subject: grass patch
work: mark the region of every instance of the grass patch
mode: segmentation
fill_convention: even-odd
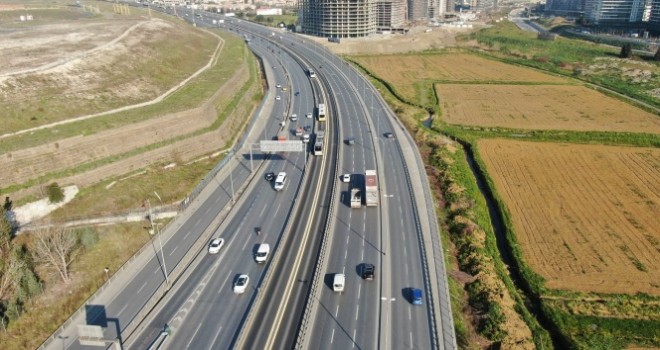
[[[619,49],[580,40],[559,37],[553,41],[538,40],[535,34],[519,30],[515,24],[506,20],[489,28],[485,29],[463,36],[457,37],[457,41],[476,41],[484,52],[503,61],[532,67],[572,77],[606,87],[622,94],[633,97],[656,108],[660,108],[660,98],[650,91],[660,86],[660,63],[647,60],[626,60],[618,59]],[[631,73],[627,66],[632,64],[636,65],[651,73],[646,77]]]
[[[256,82],[257,78],[257,74],[256,61],[252,55],[246,54],[245,47],[240,44],[243,49],[243,53],[248,63],[250,78],[226,105],[216,105],[216,109],[218,113],[218,117],[210,127],[200,129],[192,133],[182,135],[146,146],[134,149],[132,151],[93,161],[71,168],[60,171],[52,172],[26,182],[0,189],[3,193],[11,193],[21,189],[30,187],[47,181],[77,174],[109,164],[152,150],[186,139],[201,135],[210,131],[218,129],[227,118],[239,108],[240,102],[244,100],[243,97]],[[257,91],[251,100],[255,101],[262,95]],[[231,138],[226,140],[224,147],[227,147],[231,142]],[[193,89],[189,92],[193,94],[197,91]],[[16,203],[19,203],[29,199],[24,199]],[[227,80],[226,76],[223,80]]]
[[[112,275],[137,251],[149,241],[150,237],[145,227],[146,222],[99,227],[95,229],[99,232],[99,241],[75,260],[71,267],[74,281],[68,286],[63,286],[59,282],[46,280],[44,284],[45,293],[35,298],[29,303],[25,305],[26,311],[21,317],[9,325],[6,332],[0,332],[0,342],[3,349],[35,349],[45,340],[105,282],[104,268],[108,267]],[[22,235],[16,238],[20,243],[29,245],[31,241],[30,235]]]
[[[164,169],[162,164],[154,165],[146,169],[146,173],[137,173],[124,180],[118,179],[109,179],[89,187],[81,189],[77,197],[65,206],[52,213],[50,217],[56,221],[64,221],[99,216],[105,216],[135,210],[142,207],[148,198],[151,202],[152,207],[160,205],[154,191],[159,194],[164,204],[178,204],[208,173],[223,157],[218,158],[211,158],[184,165],[179,165],[173,168]],[[111,187],[105,188],[114,183]]]
[[[5,93],[0,100],[0,112],[5,118],[6,123],[3,132],[12,132],[121,107],[151,100],[186,78],[206,64],[216,48],[217,39],[207,33],[187,27],[182,23],[171,21],[166,25],[159,22],[144,22],[122,41],[126,46],[127,53],[121,53],[121,48],[116,49],[118,57],[97,53],[93,56],[69,67],[66,73],[54,69],[39,73],[14,76],[8,80],[16,86],[3,88]],[[81,54],[88,43],[84,41],[67,46],[63,43],[61,49],[70,49],[76,54]],[[83,33],[92,35],[99,29],[94,26],[98,21],[94,19],[80,28]],[[138,22],[122,21],[117,24],[127,29]],[[140,40],[140,45],[130,44],[131,40]],[[28,56],[35,52],[24,52]],[[113,38],[107,37],[108,43]],[[54,55],[57,49],[49,54]]]
[[[231,78],[232,74],[240,65],[244,64],[246,47],[240,39],[230,34],[218,33],[225,41],[225,45],[219,55],[218,63],[159,103],[127,111],[60,126],[48,129],[35,131],[29,134],[25,134],[7,138],[0,140],[0,153],[6,153],[19,149],[27,148],[61,139],[78,135],[91,135],[97,132],[153,118],[166,113],[174,113],[196,107],[206,100],[216,91],[218,87]]]

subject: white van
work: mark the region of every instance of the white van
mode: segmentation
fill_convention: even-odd
[[[274,187],[274,189],[277,191],[281,191],[284,187],[286,183],[286,172],[279,172],[275,180]]]
[[[267,259],[269,254],[270,248],[269,244],[260,244],[255,255],[255,261],[258,263],[264,263]]]
[[[344,291],[345,283],[345,275],[343,274],[338,273],[334,275],[333,286],[333,291],[338,292],[342,292]]]

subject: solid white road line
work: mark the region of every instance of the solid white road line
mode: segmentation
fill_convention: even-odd
[[[201,327],[203,323],[200,323],[193,334],[186,346],[186,348],[189,348],[196,335]]]

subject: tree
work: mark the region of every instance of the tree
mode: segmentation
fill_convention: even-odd
[[[72,232],[64,228],[54,228],[56,229],[45,228],[35,232],[34,248],[32,254],[35,262],[42,264],[46,267],[58,273],[62,281],[68,284],[70,281],[70,273],[69,269],[70,265],[74,260],[77,254],[77,248],[78,244],[76,235]]]
[[[59,185],[55,182],[52,182],[47,188],[47,193],[50,203],[57,203],[61,202],[64,198],[64,194],[63,191]]]
[[[654,60],[656,61],[660,61],[660,47],[659,47],[654,56]]]
[[[0,244],[0,302],[4,303],[5,301],[13,299],[15,293],[19,287],[21,274],[26,266],[25,262],[20,257],[10,240],[3,234]]]
[[[632,56],[632,45],[629,43],[625,44],[624,44],[621,49],[620,56],[622,58],[631,58]]]

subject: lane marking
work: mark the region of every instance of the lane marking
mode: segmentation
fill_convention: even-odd
[[[353,348],[355,348],[356,342],[355,340],[356,336],[356,329],[354,329],[352,341],[353,344],[352,345]]]
[[[141,292],[147,284],[146,280],[139,289],[138,288],[137,294],[140,294]]]
[[[217,294],[220,295],[220,294],[224,289],[226,285],[229,280],[227,278],[225,281],[218,290]],[[228,275],[231,277],[233,274],[233,270],[230,270]],[[233,282],[233,277],[232,279],[232,284]]]
[[[335,315],[335,319],[338,315],[339,305],[337,305]]]
[[[214,338],[213,339],[212,343],[211,343],[212,345],[215,344],[218,337],[219,336],[222,329],[222,326],[220,326]],[[213,348],[212,346],[211,348]]]
[[[359,305],[358,303],[356,310],[355,318],[356,322],[358,320],[359,310]]]
[[[178,246],[176,246],[175,248],[174,246],[174,250],[173,248],[169,255],[170,256],[172,256],[175,251],[177,250]]]
[[[361,289],[361,284],[359,284],[358,287],[358,294],[357,298],[358,300],[360,299]]]
[[[331,339],[330,343],[332,344],[334,339],[335,330],[333,327],[332,332]]]
[[[193,334],[186,346],[186,348],[189,348],[196,335],[201,327],[203,323],[200,323]]]
[[[117,313],[118,316],[122,314],[128,306],[128,304],[125,304],[127,305],[123,305],[125,306],[121,308],[123,309],[119,309],[121,310]]]

